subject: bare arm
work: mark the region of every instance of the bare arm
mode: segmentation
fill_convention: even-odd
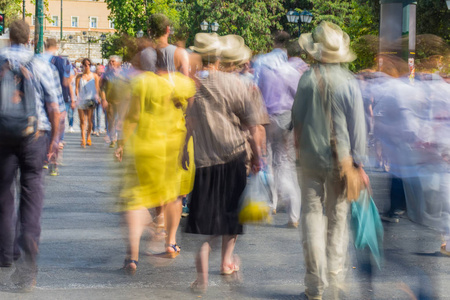
[[[96,87],[97,95],[96,94],[98,100],[99,98],[100,100],[100,83],[99,76],[96,74],[94,74],[95,83]]]
[[[261,147],[260,147],[262,140],[266,137],[262,137],[262,132],[259,127],[258,125],[256,126],[250,126],[249,129],[252,137],[249,141],[253,154],[252,159],[252,171],[255,173],[259,172],[261,168],[261,163],[260,163],[262,155],[261,152]],[[265,130],[264,132],[264,136],[265,136]]]
[[[76,79],[75,90],[75,94],[78,98],[79,94],[79,83],[82,75],[77,75]]]
[[[186,50],[182,48],[178,47],[175,52],[174,57],[174,62],[176,67],[180,72],[186,76],[189,76],[189,56]]]

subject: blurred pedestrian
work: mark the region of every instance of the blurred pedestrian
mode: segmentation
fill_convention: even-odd
[[[77,97],[78,102],[77,104],[80,121],[81,137],[81,147],[84,148],[92,145],[91,135],[93,127],[93,119],[92,121],[93,112],[99,101],[99,79],[97,75],[91,71],[91,61],[87,58],[82,59],[83,73],[77,75],[76,82],[76,88],[75,92]],[[87,122],[87,128],[85,127]]]
[[[345,183],[353,182],[354,178],[347,176],[345,182],[343,177],[351,171],[368,185],[368,178],[362,168],[366,145],[366,135],[363,104],[359,87],[353,75],[340,64],[353,61],[356,57],[350,49],[350,38],[337,25],[323,21],[312,33],[302,34],[299,40],[300,46],[317,62],[301,77],[292,111],[292,117],[295,133],[295,139],[302,173],[300,177],[302,196],[301,224],[303,249],[306,268],[305,281],[306,289],[304,295],[308,299],[322,299],[323,293],[329,282],[331,287],[332,296],[336,299],[341,299],[345,274],[348,239],[347,227],[349,206],[348,196],[346,192]]]
[[[93,112],[93,134],[97,136],[99,136],[101,132],[102,134],[101,123],[100,125],[102,118],[102,111],[104,114],[104,109],[100,100]],[[97,64],[95,70],[95,72],[101,83],[101,80],[103,76],[105,71],[104,66]],[[107,122],[105,117],[105,123]],[[106,118],[106,113],[105,116]]]
[[[56,143],[59,135],[59,110],[58,99],[60,95],[59,80],[55,80],[53,71],[49,62],[39,59],[33,58],[33,53],[24,47],[28,43],[30,30],[28,24],[23,21],[14,21],[9,26],[9,33],[11,46],[0,50],[0,65],[4,71],[1,78],[0,113],[0,165],[0,267],[10,267],[16,259],[15,270],[11,278],[21,289],[30,290],[36,285],[38,248],[41,231],[41,216],[44,196],[42,171],[45,157],[47,153],[52,153],[52,148],[57,147]],[[20,197],[16,211],[14,202],[14,196],[11,188],[18,170],[20,170]],[[23,107],[29,107],[27,113],[29,117],[22,121],[14,117]],[[17,210],[16,237],[13,237],[13,222]],[[27,130],[17,130],[18,122],[22,122],[21,126]],[[8,114],[8,107],[13,109],[15,114]],[[12,79],[16,85],[11,84]],[[20,90],[16,90],[19,85]]]
[[[301,196],[300,191],[299,184],[297,180],[296,159],[294,143],[294,137],[291,125],[291,111],[294,99],[301,73],[288,62],[288,57],[286,47],[290,37],[287,33],[282,31],[275,34],[274,39],[274,50],[268,54],[264,55],[258,57],[254,64],[257,81],[270,117],[270,123],[267,127],[268,170],[273,175],[274,179],[271,185],[272,195],[272,205],[273,213],[276,213],[279,197],[282,202],[287,203],[289,216],[287,227],[292,228],[297,228],[299,224]]]
[[[245,144],[246,136],[243,127],[248,128],[253,136],[250,140],[253,153],[252,168],[254,172],[258,172],[261,167],[260,163],[261,153],[257,146],[260,138],[256,129],[258,123],[255,117],[255,109],[248,96],[248,89],[237,75],[219,71],[220,53],[223,46],[217,34],[198,33],[195,37],[193,50],[202,55],[203,70],[198,74],[197,86],[198,91],[187,112],[187,118],[188,136],[194,132],[195,158],[196,169],[194,186],[191,197],[186,232],[211,236],[201,246],[196,257],[197,280],[190,287],[195,291],[204,292],[208,285],[208,261],[212,242],[217,236],[222,238],[222,249],[220,273],[224,275],[229,275],[239,271],[239,263],[233,255],[237,235],[243,233],[243,229],[238,220],[238,206],[240,197],[246,185],[246,170],[245,166],[246,152]],[[187,167],[188,148],[185,144],[183,159],[183,166]]]
[[[106,110],[107,114],[108,132],[110,143],[110,148],[115,148],[118,136],[117,130],[126,113],[126,108],[130,101],[130,93],[131,95],[130,79],[125,70],[121,67],[122,61],[121,57],[114,55],[110,57],[107,68],[101,80],[101,91],[102,105]]]
[[[161,256],[174,259],[181,251],[176,241],[176,232],[180,220],[181,212],[176,203],[179,195],[190,193],[193,184],[182,181],[184,171],[179,161],[185,138],[184,116],[183,111],[187,105],[187,99],[195,95],[195,85],[191,79],[179,73],[173,74],[171,82],[166,74],[160,75],[150,72],[144,72],[132,80],[132,97],[129,110],[124,121],[123,134],[123,139],[119,140],[116,155],[120,162],[123,157],[130,157],[123,190],[121,194],[124,200],[125,219],[128,227],[128,240],[127,255],[124,265],[125,270],[130,274],[134,274],[138,265],[140,239],[143,231],[150,218],[148,209],[160,206],[165,206],[165,220],[168,234],[166,238],[165,251]]]

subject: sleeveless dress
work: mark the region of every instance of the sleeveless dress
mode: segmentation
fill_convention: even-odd
[[[178,73],[172,73],[170,81],[168,73],[160,76],[150,72],[145,72],[132,80],[133,101],[139,101],[140,108],[138,125],[134,135],[130,138],[125,148],[125,152],[132,156],[124,178],[124,186],[121,193],[122,205],[121,210],[132,210],[143,208],[157,207],[175,200],[178,196],[190,193],[193,186],[195,166],[191,163],[187,172],[181,166],[181,158],[186,132],[184,113],[187,106],[187,99],[193,96],[196,91],[194,82],[190,78]]]
[[[89,80],[85,80],[82,75],[79,82],[78,108],[79,109],[84,109],[82,110],[90,109],[95,107],[97,103],[97,91],[95,82],[95,78],[93,74],[91,74],[91,76]]]

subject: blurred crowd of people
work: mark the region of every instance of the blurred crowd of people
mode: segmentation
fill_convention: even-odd
[[[238,218],[240,201],[249,174],[263,171],[272,176],[270,211],[276,215],[279,201],[287,207],[287,228],[301,228],[305,266],[305,299],[321,299],[328,285],[337,300],[343,291],[349,233],[348,223],[351,194],[351,183],[359,191],[371,186],[364,169],[375,167],[391,175],[391,207],[384,219],[395,223],[405,211],[411,220],[441,230],[443,238],[440,252],[450,256],[450,137],[450,82],[438,74],[418,73],[411,79],[407,63],[398,58],[379,55],[373,70],[352,74],[344,65],[355,60],[348,35],[333,23],[323,22],[310,34],[303,34],[295,42],[285,31],[274,34],[274,48],[270,53],[254,56],[241,36],[199,32],[195,37],[194,45],[188,49],[169,44],[171,25],[166,15],[154,14],[149,19],[149,39],[140,39],[140,52],[126,66],[119,56],[111,56],[107,66],[95,65],[86,57],[79,66],[59,56],[56,40],[47,39],[44,53],[35,56],[22,46],[28,42],[29,26],[20,20],[10,24],[11,47],[0,50],[3,91],[9,72],[24,83],[0,97],[0,123],[4,122],[5,96],[19,94],[25,104],[29,92],[27,82],[34,86],[35,112],[27,115],[31,134],[8,135],[3,131],[0,150],[0,267],[11,267],[16,260],[16,283],[27,289],[35,285],[41,214],[43,203],[42,168],[48,166],[51,175],[58,175],[58,166],[62,160],[65,132],[73,132],[74,109],[79,115],[82,149],[92,145],[92,136],[102,134],[101,115],[105,114],[105,129],[110,147],[123,172],[119,205],[127,231],[127,249],[123,268],[127,274],[135,274],[138,268],[141,236],[149,229],[155,239],[164,240],[164,252],[151,254],[170,259],[178,256],[182,251],[175,238],[187,198],[189,212],[185,232],[208,236],[199,248],[196,258],[197,279],[191,286],[194,291],[205,292],[208,285],[208,258],[217,238],[222,241],[220,274],[229,275],[239,271],[240,261],[234,254],[237,236],[244,232]],[[20,188],[19,215],[15,214],[14,196],[11,189],[18,168],[20,172]],[[65,129],[66,117],[70,128]]]

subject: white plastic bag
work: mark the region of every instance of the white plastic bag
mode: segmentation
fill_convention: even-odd
[[[256,224],[271,223],[272,219],[270,212],[271,194],[269,183],[270,180],[269,175],[266,171],[261,170],[256,174],[251,174],[247,182],[247,185],[241,197],[241,202],[239,216],[239,222],[242,224]]]

